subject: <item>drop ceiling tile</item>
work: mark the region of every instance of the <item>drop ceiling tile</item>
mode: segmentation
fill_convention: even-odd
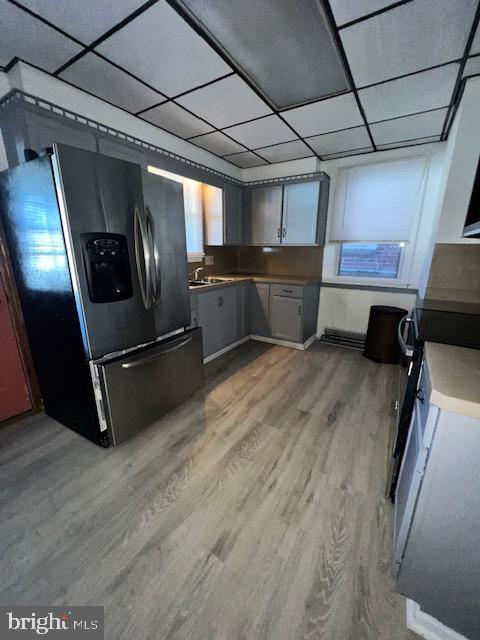
[[[408,146],[436,142],[440,141],[440,136],[432,136],[428,137],[425,137],[403,142],[397,142],[388,144],[378,145],[377,149],[383,150]]]
[[[357,88],[460,58],[463,54],[478,0],[463,0],[459,3],[448,0],[423,0],[408,3],[341,30],[340,34]]]
[[[226,133],[251,149],[283,142],[290,141],[296,138],[295,134],[277,115],[272,115],[261,119],[231,127],[225,130]]]
[[[238,2],[213,0],[181,0],[198,22],[229,55],[237,68],[241,68],[247,76],[277,108],[283,108],[338,94],[349,89],[347,77],[322,2],[311,0],[301,2],[289,0],[242,0]]]
[[[22,4],[49,21],[86,44],[90,44],[141,6],[145,0],[101,0],[101,11],[99,11],[99,0],[22,0]]]
[[[374,12],[385,8],[393,3],[392,0],[356,0],[352,2],[348,2],[345,0],[330,0],[330,5],[337,25],[339,26]]]
[[[224,159],[242,168],[247,168],[254,167],[267,164],[268,163],[249,151],[228,156],[227,155]]]
[[[363,120],[359,110],[353,93],[349,93],[343,95],[321,101],[283,112],[282,116],[286,119],[301,137],[310,136],[356,126],[363,124]]]
[[[271,113],[272,111],[240,77],[234,75],[192,92],[185,96],[178,98],[177,102],[188,108],[198,115],[204,118],[218,128],[222,128]]]
[[[363,149],[370,146],[371,142],[366,127],[361,126],[350,129],[325,134],[307,138],[308,144],[321,156],[339,153],[345,151]]]
[[[59,77],[122,108],[132,112],[136,112],[161,101],[165,99],[162,95],[149,88],[93,53],[88,53],[75,62],[59,75]]]
[[[213,130],[211,126],[190,113],[173,102],[168,102],[140,114],[140,117],[151,123],[159,126],[181,137],[186,138],[207,133]]]
[[[53,72],[81,50],[81,46],[33,17],[6,0],[0,0],[0,65],[5,66],[15,57],[21,58],[40,67],[49,72]]]
[[[472,43],[470,51],[470,54],[476,54],[480,53],[480,22],[477,27],[473,42]]]
[[[333,159],[353,156],[357,155],[361,155],[375,151],[372,146],[364,148],[346,151],[337,153],[329,154],[322,156],[322,160],[329,160]]]
[[[449,105],[458,73],[459,65],[455,63],[449,65],[364,89],[358,92],[368,121],[373,122],[437,108]]]
[[[443,127],[447,109],[440,109],[440,110],[428,112],[421,114],[413,115],[382,122],[370,125],[370,129],[372,133],[374,140],[377,145],[413,140],[423,137],[427,137],[440,135]]]
[[[233,154],[237,152],[244,151],[245,147],[237,143],[229,138],[221,132],[213,132],[190,140],[197,145],[216,154],[221,156],[229,154]]]
[[[152,86],[166,94],[172,96],[219,77],[231,71],[230,67],[219,56],[165,1],[162,0],[152,6],[107,39],[98,46],[98,51]]]
[[[463,73],[463,77],[471,76],[480,74],[480,56],[478,56],[467,59],[464,69]]]
[[[308,157],[315,155],[304,142],[300,140],[294,140],[294,141],[283,143],[277,145],[258,149],[258,153],[267,160],[272,163]]]

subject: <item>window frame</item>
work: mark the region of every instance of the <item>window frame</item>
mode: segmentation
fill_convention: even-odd
[[[340,170],[361,165],[377,164],[379,160],[363,159],[358,160],[350,157],[332,161],[330,191],[331,196],[328,209],[326,235],[323,256],[323,268],[322,283],[351,286],[368,287],[378,289],[386,288],[399,289],[416,289],[418,285],[417,281],[420,276],[416,256],[417,248],[426,253],[427,248],[419,238],[419,232],[422,227],[423,233],[433,234],[432,220],[432,213],[424,211],[425,207],[430,208],[425,202],[426,193],[431,191],[433,184],[429,186],[432,165],[437,162],[436,155],[433,151],[422,154],[418,154],[418,149],[412,150],[403,150],[386,151],[385,162],[401,159],[412,159],[420,156],[425,158],[427,164],[421,191],[415,214],[413,218],[410,236],[403,249],[402,263],[399,267],[397,278],[386,278],[338,275],[338,268],[341,242],[330,240],[330,234],[334,203],[334,196],[338,182],[338,174]],[[425,212],[427,218],[424,223],[422,217]],[[393,239],[385,242],[397,242]],[[433,180],[439,180],[435,176]]]

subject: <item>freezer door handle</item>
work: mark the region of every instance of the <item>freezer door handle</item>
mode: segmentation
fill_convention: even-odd
[[[146,220],[147,232],[149,240],[152,259],[151,260],[151,275],[152,297],[154,303],[160,300],[161,294],[161,286],[160,263],[155,233],[155,227],[151,211],[147,205],[146,210]]]
[[[122,368],[129,369],[140,366],[149,362],[181,348],[193,340],[193,336],[190,337],[178,344],[174,346],[159,353],[153,354],[142,359],[127,363],[122,363]]]
[[[134,207],[134,234],[135,254],[138,277],[143,301],[145,309],[150,309],[152,302],[151,265],[151,248],[148,236],[147,226],[137,206]]]

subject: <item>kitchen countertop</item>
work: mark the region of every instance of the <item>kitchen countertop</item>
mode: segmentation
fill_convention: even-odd
[[[480,350],[454,346],[439,343],[425,342],[425,354],[430,380],[432,385],[431,402],[442,409],[467,416],[480,419]]]
[[[284,275],[279,275],[260,273],[232,273],[228,274],[222,274],[211,276],[225,281],[223,282],[206,284],[202,286],[196,286],[190,287],[190,291],[198,290],[201,291],[210,288],[224,287],[229,285],[232,286],[240,282],[259,282],[298,285],[305,285],[315,283],[320,284],[322,278],[316,277]]]

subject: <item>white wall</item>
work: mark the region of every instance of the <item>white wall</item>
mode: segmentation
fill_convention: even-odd
[[[444,184],[444,195],[436,242],[441,243],[480,243],[479,239],[462,238],[462,233],[480,154],[480,76],[467,80],[461,104],[457,112],[454,123],[450,132],[447,144]]]
[[[136,117],[39,70],[24,63],[17,63],[8,73],[10,87],[20,89],[36,97],[45,99],[63,108],[91,119],[162,148],[238,179],[242,180],[242,170],[207,151],[162,130]],[[2,87],[0,83],[0,95]]]
[[[320,337],[326,328],[330,328],[362,333],[366,333],[368,322],[370,306],[377,305],[397,306],[409,311],[413,308],[416,298],[416,294],[410,293],[401,293],[385,291],[372,291],[338,288],[322,287],[320,291],[319,311],[317,329],[317,336]]]

